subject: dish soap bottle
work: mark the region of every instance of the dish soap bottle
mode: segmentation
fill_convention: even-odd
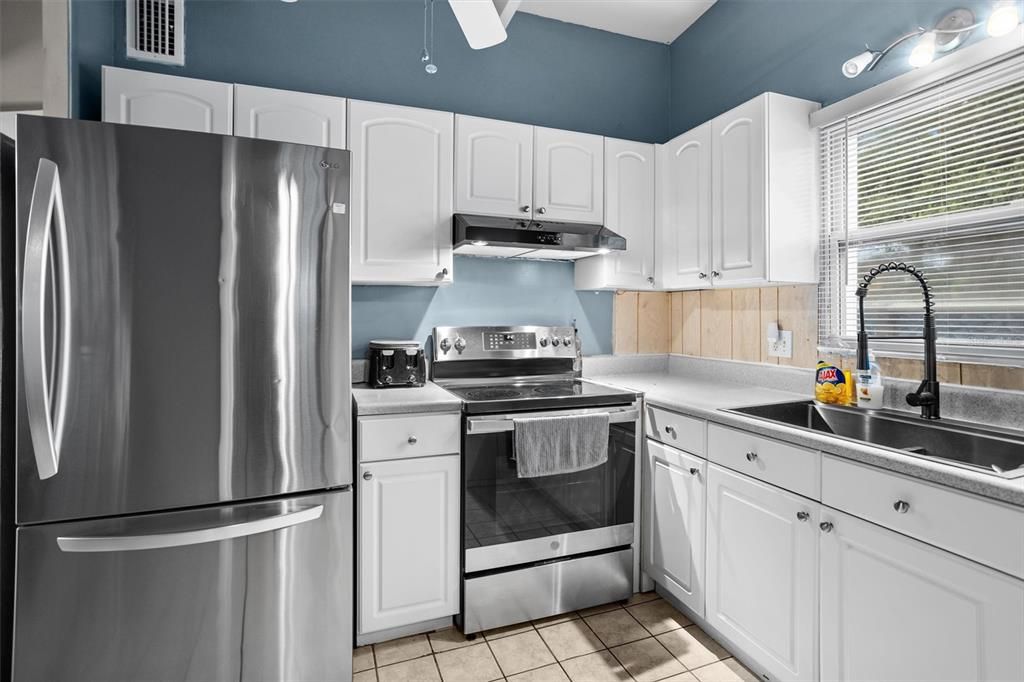
[[[821,403],[847,406],[855,404],[856,396],[854,389],[854,378],[850,370],[843,370],[839,367],[820,359],[816,367],[815,388],[815,400]]]
[[[877,409],[883,407],[884,389],[882,375],[874,354],[869,352],[869,370],[856,370],[856,385],[857,405],[864,408]]]

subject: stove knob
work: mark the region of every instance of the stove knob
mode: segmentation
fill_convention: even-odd
[[[418,383],[418,379],[416,374],[410,374],[409,377],[408,381],[410,384],[414,384]]]
[[[466,346],[466,342],[464,338],[458,337],[454,343],[454,347],[456,351],[460,353],[465,350]]]
[[[389,385],[393,383],[393,377],[389,375],[384,378],[384,383]]]
[[[443,338],[440,342],[439,346],[442,351],[446,353],[451,349],[451,341],[447,338]]]
[[[546,337],[541,337],[539,341],[540,346],[543,347],[547,347],[549,344],[549,339]]]
[[[568,336],[564,336],[562,340],[564,346],[568,347],[572,345],[572,337]]]
[[[553,347],[556,347],[560,345],[560,341],[558,337],[552,337],[551,339],[551,343]]]

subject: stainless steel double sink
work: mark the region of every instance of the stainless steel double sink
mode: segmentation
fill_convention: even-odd
[[[928,458],[1009,479],[1024,476],[1024,432],[1006,429],[982,428],[963,422],[948,420],[927,421],[913,415],[891,410],[869,410],[819,404],[812,401],[801,401],[752,406],[723,411],[754,417],[776,423]]]

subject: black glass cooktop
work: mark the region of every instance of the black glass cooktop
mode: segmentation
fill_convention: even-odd
[[[635,393],[594,383],[585,380],[573,379],[572,380],[525,383],[503,383],[459,386],[445,385],[445,389],[462,399],[467,413],[492,413],[512,411],[554,409],[629,404],[635,399]]]

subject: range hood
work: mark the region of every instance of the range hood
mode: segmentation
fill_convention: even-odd
[[[624,250],[626,246],[626,239],[601,225],[462,214],[454,214],[453,219],[453,238],[454,252],[461,255],[489,256],[494,257],[557,260],[574,260],[595,255]]]

